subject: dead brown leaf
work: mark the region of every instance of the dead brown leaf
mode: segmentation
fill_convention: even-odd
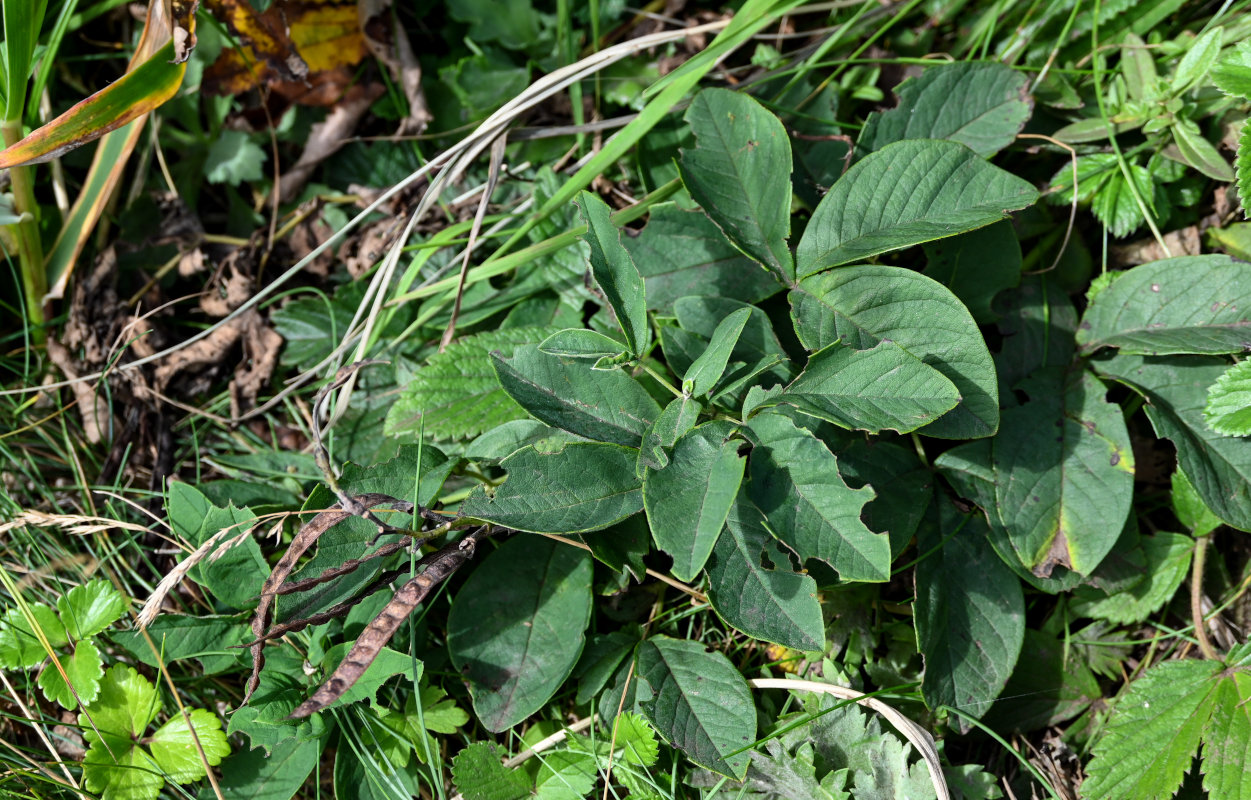
[[[1158,241],[1152,237],[1138,240],[1125,245],[1110,248],[1110,261],[1115,266],[1132,266],[1160,260],[1169,257]],[[1194,225],[1164,234],[1163,240],[1172,256],[1199,255],[1201,251],[1201,239],[1199,226]]]
[[[353,85],[329,113],[325,120],[312,126],[305,148],[296,164],[281,175],[279,195],[282,202],[291,202],[304,186],[314,170],[321,162],[340,149],[371,105],[386,90],[380,84],[358,85]]]

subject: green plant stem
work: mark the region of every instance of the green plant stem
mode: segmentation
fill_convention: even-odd
[[[1212,660],[1219,660],[1219,656],[1209,639],[1202,609],[1202,580],[1206,558],[1206,553],[1210,536],[1206,535],[1197,538],[1192,563],[1191,586],[1191,607],[1192,619],[1199,647],[1205,658]]]
[[[15,226],[28,320],[32,328],[35,341],[42,342],[44,338],[43,328],[45,320],[43,304],[47,289],[44,258],[37,221],[38,207],[34,198],[32,179],[33,167],[14,167],[10,171],[14,197],[14,209],[25,218]],[[5,120],[0,130],[6,148],[22,138],[20,120]]]

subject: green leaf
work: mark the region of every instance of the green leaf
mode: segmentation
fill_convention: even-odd
[[[175,714],[147,740],[153,758],[168,780],[182,784],[203,778],[206,774],[201,754],[210,766],[216,766],[231,752],[219,717],[204,709],[196,708],[189,711],[189,720],[182,714]]]
[[[492,352],[510,356],[521,346],[540,343],[558,330],[553,328],[530,326],[489,331],[465,337],[449,345],[442,353],[433,355],[405,389],[388,413],[385,430],[388,435],[424,431],[424,435],[434,441],[475,437],[508,421],[525,419],[525,412],[502,388],[492,366]]]
[[[1219,685],[1233,678],[1221,678],[1226,667],[1219,662],[1190,660],[1166,662],[1148,669],[1120,699],[1104,733],[1095,744],[1081,795],[1092,799],[1130,797],[1146,800],[1166,800],[1174,795],[1190,766],[1218,701]]]
[[[928,67],[919,77],[907,79],[894,90],[898,100],[896,107],[884,112],[871,114],[859,137],[858,148],[867,151],[878,150],[890,143],[907,139],[944,139],[963,143],[980,156],[988,158],[1009,145],[1024,126],[1031,114],[1032,102],[1026,87],[1028,77],[1004,64],[997,62],[959,62]]]
[[[119,742],[118,748],[111,752],[98,745],[91,745],[83,759],[83,782],[89,791],[100,793],[101,800],[156,800],[165,781],[148,754],[141,748],[133,746],[128,742]]]
[[[659,745],[654,728],[640,715],[630,711],[617,716],[615,724],[616,738],[616,746],[620,759],[627,764],[646,768],[654,765],[659,757]]]
[[[737,430],[735,424],[724,421],[715,421],[698,427],[677,441],[673,451],[672,462],[665,470],[648,472],[643,481],[643,502],[656,545],[673,557],[672,573],[681,581],[692,581],[703,567],[719,536],[742,480],[746,461],[738,452],[744,442],[728,438]]]
[[[804,651],[820,651],[824,645],[824,627],[816,582],[811,576],[791,570],[790,557],[777,543],[764,526],[762,514],[745,493],[740,493],[730,511],[725,530],[717,541],[707,566],[709,600],[717,614],[735,628],[753,637]]]
[[[860,160],[835,184],[818,205],[800,241],[796,256],[798,277],[805,277],[824,269],[987,226],[1035,202],[1039,194],[1030,183],[992,165],[962,144],[943,140],[911,140],[892,143]]]
[[[1218,26],[1210,29],[1196,39],[1192,41],[1178,64],[1173,76],[1170,89],[1174,95],[1179,95],[1202,80],[1216,62],[1221,50],[1223,39],[1223,29]]]
[[[998,314],[992,310],[992,301],[999,292],[1016,286],[1021,282],[1022,256],[1020,244],[1010,222],[1002,221],[980,229],[923,245],[927,260],[925,274],[946,286],[965,304],[976,322],[985,323],[998,319]]]
[[[627,237],[622,241],[644,279],[648,307],[663,312],[671,312],[675,301],[683,297],[710,293],[748,303],[753,303],[771,296],[783,288],[777,277],[754,260],[745,256],[729,242],[719,228],[704,214],[698,211],[685,211],[670,202],[652,208],[647,224],[637,236]]]
[[[554,453],[540,453],[531,446],[518,450],[500,463],[509,474],[509,479],[489,493],[484,487],[477,487],[460,506],[461,514],[519,530],[552,533],[574,533],[602,529],[643,509],[641,485],[634,473],[636,452],[631,449],[604,443],[573,443]]]
[[[931,506],[928,524],[922,524],[918,534],[918,550],[923,554],[917,566],[915,616],[918,647],[926,662],[921,691],[930,709],[946,704],[976,719],[988,711],[1012,674],[1021,650],[1025,628],[1025,604],[1020,582],[988,545],[986,524],[981,514],[961,515],[950,502],[942,500]],[[962,718],[958,725],[968,728]]]
[[[1186,118],[1180,118],[1175,121],[1171,127],[1175,142],[1183,161],[1209,177],[1222,182],[1233,182],[1236,176],[1232,168],[1212,143],[1204,137],[1196,122]]]
[[[669,456],[667,450],[673,447],[677,441],[694,427],[702,408],[700,403],[688,395],[684,395],[669,402],[645,433],[640,448],[636,473],[641,480],[647,467],[656,470],[664,469],[669,463]]]
[[[869,349],[857,350],[836,342],[812,354],[805,369],[777,399],[795,406],[804,412],[847,428],[875,433],[888,429],[906,433],[931,423],[956,406],[962,400],[956,386],[938,371],[890,340],[881,340]]]
[[[568,443],[586,440],[581,437],[552,427],[533,419],[526,419],[507,422],[479,436],[465,447],[464,454],[467,459],[496,461],[503,458],[527,445],[532,445],[541,452],[555,452]]]
[[[216,534],[228,529],[220,541],[242,536],[242,540],[232,546],[219,557],[206,559],[191,570],[191,577],[207,589],[217,601],[235,609],[244,609],[255,605],[269,567],[261,554],[259,545],[249,533],[256,519],[250,509],[237,509],[232,504],[224,508],[215,506],[197,489],[183,482],[170,482],[167,491],[166,508],[174,533],[188,540],[193,547],[199,547]]]
[[[1217,381],[1209,388],[1204,413],[1204,418],[1210,430],[1225,436],[1251,436],[1251,359],[1236,364],[1223,373]]]
[[[467,800],[522,800],[530,796],[532,783],[525,771],[503,767],[493,744],[486,742],[473,742],[466,746],[452,761],[452,773],[455,786]]]
[[[210,146],[204,166],[204,175],[209,183],[219,184],[225,183],[236,187],[245,182],[257,182],[263,177],[263,166],[267,159],[267,153],[243,131],[225,129],[221,131]]]
[[[575,700],[576,705],[583,705],[590,702],[602,691],[626,657],[630,655],[640,640],[636,632],[620,630],[609,633],[591,634],[572,675],[578,682],[578,690]]]
[[[700,765],[740,781],[745,775],[749,760],[747,752],[756,739],[756,711],[748,686],[738,671],[722,653],[708,651],[697,642],[655,636],[641,643],[638,653],[638,674],[653,688],[654,696],[643,704],[644,714],[664,739]]]
[[[1236,43],[1212,66],[1209,75],[1213,83],[1224,93],[1232,96],[1244,98],[1251,97],[1251,42],[1242,41]]]
[[[569,750],[561,750],[548,755],[543,759],[536,776],[535,800],[582,800],[590,794],[595,784],[598,763],[595,755]]]
[[[268,756],[263,749],[247,750],[236,753],[221,764],[219,783],[224,797],[246,797],[255,800],[291,800],[318,764],[325,741],[321,739],[306,741],[292,738],[275,746]]]
[[[48,663],[39,676],[38,683],[46,698],[71,711],[79,707],[79,700],[88,705],[96,698],[104,671],[99,650],[91,640],[78,641],[68,656],[60,654],[59,661],[65,672],[64,678],[53,663]]]
[[[884,532],[889,535],[893,559],[897,558],[914,535],[931,499],[934,474],[928,466],[922,463],[914,449],[890,442],[854,436],[841,446],[826,441],[839,461],[840,473],[850,486],[871,485],[878,496],[864,507],[861,517],[870,530]]]
[[[1237,193],[1244,212],[1244,218],[1251,216],[1251,207],[1244,198],[1251,196],[1251,125],[1244,121],[1238,141],[1235,163],[1237,182]]]
[[[966,307],[945,287],[931,279],[910,270],[895,267],[862,265],[807,278],[790,294],[795,331],[808,350],[819,350],[838,340],[857,349],[868,349],[887,338],[942,374],[957,387],[961,400],[957,406],[926,427],[924,434],[938,438],[975,438],[993,435],[999,426],[999,394],[994,365],[981,334]]]
[[[1079,715],[1095,701],[1103,697],[1103,691],[1096,677],[1083,660],[1074,654],[1072,646],[1054,637],[1035,630],[1026,630],[1017,665],[995,704],[981,720],[998,731],[1028,732],[1058,724]]]
[[[1170,439],[1177,448],[1178,462],[1207,506],[1225,522],[1241,530],[1251,530],[1251,439],[1225,437],[1208,430],[1202,415],[1207,390],[1225,370],[1227,363],[1219,358],[1198,356],[1148,357],[1120,355],[1111,359],[1095,359],[1091,364],[1101,373],[1131,386],[1148,401],[1144,408],[1158,436]]]
[[[122,750],[130,745],[130,741],[140,736],[154,719],[161,708],[161,703],[154,686],[132,667],[119,663],[110,667],[101,683],[99,693],[88,709],[79,714],[79,724],[83,726],[83,737],[90,744],[105,742],[111,747],[118,742],[123,742]]]
[[[98,579],[72,588],[57,600],[59,615],[71,639],[80,640],[99,633],[125,614],[128,601],[107,581]]]
[[[109,639],[126,650],[138,661],[154,668],[159,666],[157,657],[146,643],[149,636],[166,664],[189,658],[198,658],[204,663],[232,665],[241,658],[244,651],[230,648],[249,642],[253,637],[247,625],[238,617],[199,616],[164,614],[155,619],[144,631],[117,631],[110,634]],[[224,667],[210,669],[206,665],[204,673],[220,672]]]
[[[1124,77],[1129,100],[1155,100],[1159,94],[1159,78],[1153,57],[1142,38],[1132,33],[1125,35],[1121,58],[1121,72]]]
[[[1251,757],[1251,677],[1244,671],[1235,671],[1221,681],[1217,690],[1213,715],[1204,736],[1202,768],[1204,776],[1203,785],[1211,798],[1251,798],[1251,773],[1245,768]]]
[[[470,686],[475,712],[486,729],[497,733],[512,727],[542,708],[572,672],[584,645],[584,631],[590,619],[592,559],[583,551],[544,537],[519,536],[507,541],[481,563],[457,593],[448,618],[448,649],[454,665]]]
[[[1027,276],[1018,289],[1004,293],[999,306],[1005,312],[998,325],[1003,344],[994,361],[1000,384],[1000,397],[1006,402],[1013,397],[1010,390],[1021,380],[1041,367],[1063,367],[1070,363],[1075,352],[1074,335],[1078,323],[1077,312],[1067,295],[1047,275]]]
[[[583,237],[589,246],[591,267],[595,278],[616,315],[618,323],[624,333],[629,350],[637,357],[643,356],[649,347],[651,333],[647,318],[644,282],[625,247],[621,244],[620,233],[610,219],[610,210],[606,203],[595,194],[583,190],[579,198],[579,204],[588,226],[588,233]]]
[[[1117,347],[1124,353],[1147,355],[1241,353],[1251,342],[1251,321],[1245,312],[1251,305],[1251,273],[1243,263],[1222,254],[1171,258],[1136,267],[1128,271],[1095,297],[1084,315],[1077,334],[1077,341],[1086,355],[1102,347]]]
[[[36,666],[49,656],[19,608],[12,608],[0,618],[0,665],[7,669],[24,669]],[[28,608],[38,628],[54,649],[65,646],[69,642],[64,626],[52,609],[44,604],[30,603]]]
[[[591,370],[585,365],[541,353],[536,346],[529,345],[518,348],[511,359],[492,354],[492,361],[501,386],[520,405],[534,417],[549,424],[593,440],[637,447],[650,423],[662,410],[642,386],[619,369]]]
[[[622,343],[604,334],[588,329],[569,328],[558,331],[545,339],[538,346],[539,351],[548,355],[570,358],[593,358],[614,357],[624,352]]]
[[[1204,502],[1183,470],[1179,468],[1173,471],[1171,479],[1171,504],[1177,518],[1193,536],[1197,537],[1209,534],[1222,524],[1222,520],[1213,513]]]
[[[790,231],[791,184],[789,178],[792,166],[789,138],[780,120],[746,94],[723,89],[707,89],[696,95],[685,115],[697,140],[696,148],[683,151],[679,167],[682,179],[691,195],[736,247],[768,268],[785,283],[793,283],[796,272],[787,242]]]
[[[365,701],[375,703],[378,690],[394,675],[404,675],[407,680],[414,682],[420,680],[424,666],[420,660],[416,661],[417,674],[413,675],[414,663],[412,656],[383,646],[364,672],[340,697],[330,704],[328,708],[344,707],[356,702]],[[354,642],[342,642],[327,649],[321,660],[321,672],[323,679],[329,679],[348,653]]]
[[[710,393],[722,377],[740,336],[751,316],[750,309],[743,308],[733,312],[722,320],[714,331],[704,352],[693,362],[684,375],[682,388],[684,395],[704,396]]]
[[[1085,371],[1067,380],[1059,368],[1045,368],[1018,386],[1032,398],[1022,406],[1004,410],[999,434],[993,441],[996,507],[1021,564],[1046,578],[1057,564],[1089,576],[1113,547],[1128,516],[1133,499],[1134,455],[1120,407],[1105,400],[1106,386]]]
[[[1146,620],[1172,598],[1187,575],[1194,547],[1194,540],[1189,536],[1174,533],[1161,532],[1140,538],[1146,562],[1143,579],[1127,589],[1108,594],[1090,587],[1076,587],[1070,608],[1079,616],[1110,621],[1115,624],[1138,624]]]
[[[785,416],[771,412],[762,412],[752,418],[746,431],[755,446],[749,461],[751,498],[766,516],[770,530],[803,560],[814,558],[827,562],[846,581],[884,581],[889,579],[890,543],[887,535],[872,533],[860,520],[861,508],[875,496],[872,488],[849,489],[839,474],[837,459],[820,440]]]

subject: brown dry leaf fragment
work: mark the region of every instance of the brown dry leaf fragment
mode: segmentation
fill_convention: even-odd
[[[264,663],[263,648],[263,638],[272,621],[273,607],[278,588],[292,572],[300,557],[328,530],[353,514],[341,508],[323,512],[317,515],[299,530],[286,551],[276,564],[263,585],[252,625],[253,634],[262,641],[252,645],[253,671],[245,687],[244,705],[259,684],[259,673]],[[356,497],[356,501],[367,508],[389,503],[400,509],[411,511],[412,505],[383,494],[363,494]]]
[[[1129,266],[1142,264],[1164,259],[1169,257],[1154,237],[1137,240],[1126,245],[1110,247],[1110,261],[1115,266]],[[1163,239],[1173,257],[1185,255],[1199,255],[1201,251],[1201,237],[1198,225],[1194,225],[1164,234]]]
[[[1044,559],[1032,569],[1032,573],[1039,578],[1049,578],[1055,566],[1059,565],[1071,569],[1072,565],[1068,546],[1066,533],[1062,530],[1056,534]]]
[[[418,134],[424,132],[433,118],[428,108],[421,85],[422,72],[405,31],[397,22],[392,11],[393,0],[359,0],[357,7],[360,26],[365,38],[365,43],[370,52],[385,65],[402,88],[409,105],[409,115],[400,127],[400,134]]]
[[[243,339],[243,365],[236,370],[229,384],[229,391],[232,417],[236,419],[255,406],[259,392],[271,378],[276,367],[283,337],[256,316],[257,324],[247,327]]]
[[[220,275],[201,295],[199,304],[201,309],[210,316],[219,318],[224,317],[244,303],[251,295],[253,287],[252,278],[237,266],[237,259],[230,259],[222,270],[228,276],[223,280]]]
[[[296,164],[281,175],[279,195],[282,202],[289,202],[296,197],[318,165],[341,147],[374,101],[384,93],[385,88],[377,83],[364,86],[358,84],[351,87],[329,113],[325,120],[312,126],[305,148]]]
[[[288,716],[293,719],[304,718],[334,703],[359,679],[412,611],[438,586],[472,557],[479,541],[489,535],[485,529],[478,529],[460,541],[452,543],[422,560],[425,570],[404,585],[360,635],[330,678]]]
[[[200,0],[171,0],[172,34],[175,54],[174,63],[183,63],[188,60],[196,44],[196,37],[194,33],[194,15]]]
[[[154,371],[154,383],[159,391],[163,391],[175,374],[181,371],[220,363],[241,338],[248,327],[259,322],[259,315],[252,309],[216,329],[207,337],[175,352],[161,361]]]
[[[355,4],[309,0],[276,2],[262,14],[257,14],[245,0],[210,0],[209,4],[247,47],[225,50],[205,72],[203,89],[211,94],[234,95],[265,86],[289,99],[308,105],[331,105],[351,82],[350,68],[359,63],[368,53],[359,25]],[[331,84],[335,90],[310,93],[308,87]]]
[[[104,432],[111,429],[111,409],[106,400],[98,393],[94,382],[78,382],[71,385],[81,419],[84,435],[90,443],[97,444],[104,440]],[[69,352],[63,345],[50,338],[46,343],[46,350],[48,358],[64,375],[69,380],[77,380],[79,373]]]

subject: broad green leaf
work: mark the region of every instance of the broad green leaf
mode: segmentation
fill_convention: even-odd
[[[815,558],[830,564],[846,581],[884,581],[889,579],[890,543],[887,535],[872,533],[860,520],[861,509],[876,495],[870,486],[854,490],[847,487],[839,473],[837,459],[820,440],[785,416],[771,412],[762,412],[753,417],[745,431],[755,446],[749,460],[751,498],[764,513],[770,530],[803,560]]]
[[[824,647],[824,629],[816,582],[811,576],[794,572],[791,567],[790,557],[776,542],[765,527],[763,516],[743,491],[730,510],[725,530],[717,541],[707,565],[709,599],[714,610],[729,624],[752,637],[804,651],[817,651]]]
[[[827,440],[827,444],[839,460],[839,471],[849,486],[870,485],[878,495],[864,507],[861,517],[870,530],[887,533],[891,542],[892,557],[898,557],[912,538],[930,502],[935,477],[933,471],[919,459],[915,449],[891,442],[853,435],[845,445],[837,445]]]
[[[1190,766],[1202,739],[1211,736],[1216,748],[1228,745],[1219,730],[1206,732],[1217,705],[1224,700],[1221,684],[1238,680],[1238,674],[1219,662],[1194,660],[1172,660],[1152,667],[1131,684],[1129,691],[1120,698],[1105,731],[1095,744],[1081,795],[1092,799],[1132,797],[1144,800],[1166,800],[1174,795]],[[1226,774],[1217,761],[1217,784],[1223,784]]]
[[[125,614],[127,605],[126,599],[106,580],[97,579],[72,588],[57,600],[58,613],[71,639],[80,640],[99,633]]]
[[[527,445],[532,445],[541,452],[555,452],[566,444],[575,441],[587,441],[583,438],[532,419],[508,421],[479,436],[465,447],[464,456],[469,459],[499,460]]]
[[[200,616],[163,614],[145,629],[166,664],[189,658],[198,658],[204,663],[232,665],[240,659],[242,651],[232,647],[245,644],[253,637],[245,621],[235,617]],[[152,667],[158,667],[158,660],[149,647],[143,631],[116,631],[109,634],[109,640],[126,649],[137,661]],[[210,669],[206,665],[204,673],[220,672],[222,668]]]
[[[1009,212],[1030,206],[1039,195],[1030,183],[989,163],[962,144],[943,140],[908,140],[889,144],[855,164],[828,192],[817,207],[799,243],[796,256],[797,275],[802,278],[825,269],[887,252],[984,227],[1006,217]]]
[[[664,739],[700,765],[740,781],[745,774],[749,760],[747,751],[756,740],[756,711],[748,686],[739,672],[722,653],[709,651],[697,642],[655,636],[640,644],[637,657],[638,675],[648,683],[654,692],[652,699],[643,703],[644,714]]]
[[[729,438],[737,427],[728,421],[715,421],[697,427],[677,441],[673,449],[671,463],[662,471],[649,470],[643,481],[643,501],[655,543],[673,558],[672,572],[681,581],[692,581],[700,571],[720,536],[742,480],[746,462],[738,452],[745,442]]]
[[[88,790],[99,794],[100,800],[156,800],[165,782],[150,756],[141,748],[133,745],[127,741],[121,741],[112,753],[99,744],[89,747],[83,759],[83,781]]]
[[[711,392],[723,375],[732,353],[744,328],[751,316],[750,310],[745,308],[734,311],[723,319],[715,329],[704,352],[693,362],[684,375],[682,388],[684,395],[703,396]]]
[[[692,296],[682,298],[675,302],[674,311],[681,328],[709,340],[725,318],[742,309],[749,309],[750,317],[733,348],[732,359],[748,362],[754,362],[769,356],[786,354],[775,333],[768,315],[761,308],[728,298],[711,296]]]
[[[573,443],[554,453],[539,453],[531,447],[522,448],[500,463],[509,475],[508,480],[489,491],[484,487],[476,487],[460,508],[462,514],[518,530],[534,532],[571,533],[598,530],[621,520],[643,509],[641,485],[634,473],[636,454],[632,449],[601,443]]]
[[[1220,54],[1223,38],[1223,29],[1219,26],[1210,29],[1192,41],[1178,64],[1173,76],[1170,89],[1174,95],[1178,95],[1200,82],[1216,62]]]
[[[0,666],[9,669],[24,669],[36,666],[49,656],[20,609],[15,607],[8,610],[0,619]],[[53,649],[61,648],[69,642],[64,626],[50,607],[39,603],[29,603],[28,608],[38,628]]]
[[[1140,36],[1130,33],[1125,36],[1121,56],[1121,72],[1124,78],[1129,99],[1139,101],[1156,99],[1159,94],[1159,79],[1153,56]]]
[[[685,116],[697,141],[697,147],[683,152],[679,167],[686,189],[735,246],[765,266],[788,285],[795,280],[794,265],[787,242],[790,231],[791,186],[789,178],[792,165],[789,140],[785,128],[773,114],[744,93],[714,88],[697,93]]]
[[[609,633],[592,634],[588,639],[587,644],[571,677],[578,681],[578,690],[575,700],[575,704],[582,705],[590,702],[601,692],[621,664],[632,652],[640,640],[636,632],[620,630]]]
[[[104,741],[112,747],[115,741],[129,741],[142,735],[161,709],[161,702],[153,685],[132,667],[119,663],[109,668],[101,682],[99,693],[88,709],[79,714],[79,722],[83,727],[83,737],[90,745]]]
[[[520,346],[540,343],[558,329],[544,327],[521,327],[490,331],[469,336],[451,344],[442,353],[434,355],[417,374],[392,407],[387,416],[385,431],[389,435],[422,432],[433,441],[475,437],[506,422],[525,418],[525,411],[502,389],[492,366],[492,352],[510,357]]]
[[[345,707],[355,702],[368,701],[371,705],[377,703],[377,692],[393,675],[404,675],[406,680],[414,683],[420,680],[424,666],[420,659],[415,662],[410,654],[400,652],[388,647],[382,647],[359,678],[338,698],[328,708]],[[321,660],[321,673],[324,678],[329,678],[347,655],[353,642],[341,642],[327,649]]]
[[[1173,257],[1136,267],[1122,275],[1093,299],[1077,332],[1077,342],[1087,355],[1102,347],[1117,347],[1124,353],[1147,355],[1241,353],[1251,344],[1251,319],[1245,311],[1251,306],[1251,272],[1244,263],[1222,255]]]
[[[623,344],[602,333],[587,329],[568,328],[554,333],[538,345],[539,352],[549,355],[571,358],[592,358],[613,357],[623,352]]]
[[[636,473],[641,480],[647,467],[657,471],[666,468],[669,463],[668,451],[677,441],[694,427],[702,408],[700,403],[692,397],[686,395],[670,401],[645,432],[639,453]]]
[[[1215,146],[1204,137],[1197,123],[1187,118],[1179,118],[1171,126],[1175,144],[1183,162],[1213,179],[1224,182],[1233,182],[1236,178],[1234,171]]]
[[[523,800],[531,795],[532,781],[524,770],[504,767],[493,743],[480,741],[468,744],[452,761],[452,776],[456,787],[466,800]]]
[[[1212,81],[1222,92],[1236,97],[1247,98],[1251,97],[1251,42],[1242,41],[1236,43],[1232,49],[1228,50],[1212,67],[1209,74]]]
[[[492,354],[492,362],[501,386],[525,410],[541,421],[592,440],[637,447],[650,423],[662,410],[642,386],[621,370],[591,370],[587,365],[540,353],[536,345],[518,347],[511,359]]]
[[[1251,676],[1241,670],[1224,677],[1217,690],[1212,718],[1204,735],[1202,758],[1203,785],[1210,798],[1251,798],[1251,773],[1246,767],[1251,760]]]
[[[906,80],[894,90],[899,100],[895,108],[870,115],[859,137],[858,147],[865,151],[878,150],[890,143],[907,139],[944,139],[963,143],[980,156],[988,158],[1010,144],[1031,116],[1032,100],[1027,92],[1027,76],[999,62],[970,62],[937,65],[927,68],[920,76]]]
[[[590,619],[592,560],[585,552],[545,537],[518,536],[507,541],[480,563],[455,596],[448,618],[448,648],[453,664],[469,684],[477,717],[487,729],[496,733],[512,727],[542,708],[570,674],[583,648],[585,629]]]
[[[584,238],[590,248],[590,263],[595,278],[616,315],[618,324],[624,333],[629,350],[636,356],[640,357],[645,354],[650,344],[650,329],[647,318],[644,282],[625,247],[621,244],[619,231],[610,219],[610,210],[606,203],[595,194],[583,190],[579,198],[579,204],[589,228]]]
[[[1057,564],[1089,576],[1114,545],[1129,513],[1133,497],[1134,456],[1120,407],[1105,400],[1106,386],[1085,371],[1067,380],[1058,368],[1046,368],[1018,385],[1031,399],[1020,407],[1004,410],[1000,431],[993,441],[997,505],[1000,519],[1022,564],[1038,575],[1046,578]]]
[[[745,256],[726,240],[725,236],[706,215],[698,211],[685,211],[670,203],[653,206],[646,226],[636,235],[622,240],[644,280],[649,308],[671,313],[674,302],[681,297],[711,293],[752,304],[774,294],[783,288],[777,277],[754,260]]]
[[[999,424],[999,393],[994,365],[981,334],[966,307],[944,286],[914,271],[895,267],[861,265],[804,279],[790,295],[795,330],[807,350],[819,350],[838,340],[853,348],[868,349],[887,338],[953,382],[960,395],[960,404],[926,427],[924,434],[938,438],[975,438],[993,435]]]
[[[1073,648],[1055,637],[1035,630],[1026,630],[1016,667],[995,704],[981,719],[984,723],[999,731],[1017,731],[1025,733],[1058,724],[1079,715],[1095,701],[1103,698],[1103,691],[1091,669],[1073,653]]]
[[[182,784],[203,778],[206,774],[201,756],[201,752],[210,766],[217,766],[231,751],[218,717],[204,708],[190,709],[189,720],[182,714],[175,714],[147,740],[153,758],[168,780]]]
[[[612,570],[623,575],[632,576],[635,581],[642,581],[647,569],[643,559],[651,550],[652,536],[644,514],[636,514],[606,528],[602,535],[576,537],[588,545],[593,556]]]
[[[569,750],[560,750],[545,756],[537,772],[534,798],[538,800],[582,800],[589,795],[594,787],[597,774],[597,759],[593,754]]]
[[[275,746],[272,753],[267,755],[263,749],[248,750],[237,752],[221,764],[219,783],[224,797],[247,797],[253,800],[291,800],[318,764],[326,740],[303,741],[292,738]]]
[[[1108,594],[1089,587],[1075,588],[1071,608],[1078,616],[1107,620],[1115,624],[1137,624],[1143,622],[1171,599],[1187,575],[1194,547],[1194,540],[1189,536],[1173,533],[1161,532],[1140,538],[1146,561],[1143,579],[1129,588]]]
[[[225,530],[220,542],[242,536],[242,540],[233,545],[217,558],[207,558],[191,570],[190,576],[207,589],[217,601],[237,610],[254,606],[269,569],[261,553],[259,545],[249,532],[256,525],[256,518],[250,509],[237,509],[232,504],[224,508],[215,506],[194,487],[182,482],[170,482],[167,493],[166,507],[170,523],[175,534],[186,539],[194,547],[199,547],[212,537]]]
[[[1000,397],[1006,405],[1013,397],[1011,390],[1019,381],[1042,367],[1065,367],[1072,361],[1075,349],[1074,335],[1078,322],[1077,312],[1069,298],[1048,275],[1026,276],[1019,288],[1005,293],[997,306],[1004,312],[997,326],[1003,343],[994,360],[1000,383]]]
[[[1091,364],[1104,375],[1130,385],[1148,401],[1144,408],[1158,436],[1170,439],[1177,448],[1178,462],[1207,506],[1226,523],[1241,530],[1251,530],[1251,438],[1221,436],[1208,429],[1202,415],[1207,390],[1225,370],[1227,363],[1221,358],[1197,356],[1149,357],[1121,355],[1111,359],[1095,359]]]
[[[248,132],[237,130],[222,130],[210,146],[204,165],[204,177],[210,183],[220,184],[224,183],[236,187],[245,182],[254,182],[260,180],[264,174],[263,167],[268,157],[266,151],[250,139]]]
[[[1209,388],[1204,409],[1204,417],[1209,429],[1224,436],[1251,436],[1251,360],[1245,360],[1231,367]]]
[[[1222,520],[1213,513],[1204,502],[1183,470],[1179,468],[1172,473],[1170,501],[1175,514],[1184,527],[1195,537],[1204,536],[1210,533],[1222,524]]]
[[[918,532],[918,549],[923,555],[917,566],[915,615],[918,647],[926,662],[921,691],[929,707],[951,706],[976,719],[982,717],[1002,691],[1018,660],[1025,632],[1025,604],[1020,582],[988,545],[986,524],[980,514],[962,515],[946,499],[935,503]]]
[[[1020,244],[1010,222],[1004,221],[947,239],[926,243],[924,249],[927,259],[925,274],[946,286],[965,304],[976,322],[985,323],[996,320],[999,315],[992,310],[992,301],[999,292],[1017,286],[1021,280],[1022,256]]]
[[[100,653],[94,642],[88,639],[76,643],[68,655],[58,654],[59,661],[65,672],[65,677],[51,661],[45,666],[38,679],[38,683],[46,698],[71,711],[78,708],[80,699],[83,704],[90,705],[97,696],[101,679],[104,673]]]
[[[877,433],[887,429],[907,433],[935,421],[958,404],[961,398],[956,386],[941,373],[892,341],[883,339],[868,349],[858,350],[836,342],[812,354],[806,368],[777,399],[795,406],[804,412],[847,428]]]
[[[1238,195],[1244,212],[1244,218],[1251,217],[1251,207],[1244,198],[1251,196],[1251,125],[1244,121],[1238,141],[1235,162]]]

